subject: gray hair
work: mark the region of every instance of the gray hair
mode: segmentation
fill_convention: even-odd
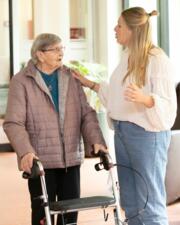
[[[38,59],[36,53],[38,51],[40,51],[46,49],[51,45],[53,45],[61,42],[62,41],[60,37],[54,34],[48,33],[43,33],[39,35],[35,38],[35,39],[32,45],[31,50],[31,57],[34,64],[37,64],[38,63]]]

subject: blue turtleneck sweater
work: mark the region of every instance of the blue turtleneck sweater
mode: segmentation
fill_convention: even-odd
[[[59,112],[59,97],[58,82],[58,72],[56,69],[52,74],[48,74],[44,73],[41,71],[40,70],[41,75],[49,90],[51,94],[55,107],[56,111]]]

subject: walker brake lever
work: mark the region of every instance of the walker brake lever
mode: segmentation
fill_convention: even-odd
[[[100,150],[97,155],[100,157],[100,163],[95,164],[95,168],[98,172],[99,171],[103,169],[108,170],[112,168],[113,166],[113,164],[111,158],[109,154],[104,152],[105,151]]]

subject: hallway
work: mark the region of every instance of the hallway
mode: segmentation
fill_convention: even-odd
[[[27,181],[21,178],[21,174],[17,169],[16,157],[15,153],[0,153],[0,180],[1,178],[0,187],[0,225],[30,225],[30,207],[29,196],[26,184]],[[89,168],[94,165],[96,159],[86,159],[82,169],[83,170],[82,177],[83,178],[82,185],[82,195],[85,196],[98,194],[100,191],[102,194],[103,186],[103,180],[106,180],[106,174],[101,175],[100,181],[100,185],[93,185],[95,181],[91,180],[87,184],[87,178],[89,181],[89,176],[88,172],[92,173]],[[78,225],[87,225],[85,224],[102,225],[104,224],[109,225],[113,225],[113,220],[111,212],[107,223],[103,223],[103,214],[102,210],[92,210],[90,211],[84,211],[79,214],[79,221]],[[180,225],[180,203],[178,203],[168,207],[168,210],[170,225]],[[89,220],[93,220],[95,222],[90,223]]]

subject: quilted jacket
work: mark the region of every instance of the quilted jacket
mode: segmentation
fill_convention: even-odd
[[[63,168],[82,164],[84,157],[84,148],[82,148],[81,137],[82,135],[84,141],[85,151],[91,152],[93,144],[97,143],[106,145],[98,124],[95,111],[88,104],[84,93],[80,83],[71,75],[71,71],[64,66],[58,72],[59,100],[59,114],[56,110],[51,95],[40,74],[31,61],[29,61],[28,65],[11,79],[9,93],[7,111],[3,127],[18,157],[19,161],[23,156],[29,152],[35,153],[39,158],[43,164],[44,168]]]

